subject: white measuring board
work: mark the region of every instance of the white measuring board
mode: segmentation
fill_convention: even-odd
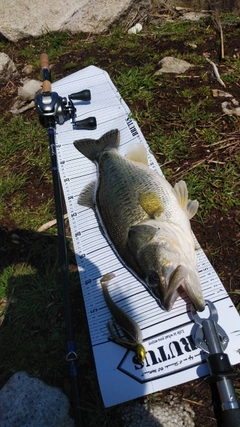
[[[84,119],[90,116],[95,116],[97,121],[97,130],[75,130],[69,120],[56,128],[56,143],[60,175],[66,202],[70,225],[86,310],[93,351],[99,383],[104,404],[107,407],[183,383],[208,374],[205,354],[194,346],[192,336],[194,325],[190,317],[190,302],[179,298],[170,312],[164,312],[145,288],[126,268],[117,257],[101,232],[94,213],[91,209],[77,205],[78,196],[85,186],[96,178],[96,166],[81,154],[73,145],[74,140],[86,138],[98,139],[107,131],[117,128],[120,132],[120,153],[124,156],[128,145],[135,141],[144,143],[148,151],[150,167],[162,173],[136,121],[132,119],[129,109],[106,72],[94,66],[90,66],[67,77],[53,84],[53,90],[66,97],[72,93],[87,89],[91,90],[91,103],[75,102],[78,120]],[[198,266],[204,297],[215,303],[219,314],[219,323],[228,335],[230,341],[226,350],[232,364],[240,363],[240,321],[238,313],[216,273],[202,250],[198,248],[197,253]],[[107,322],[111,320],[111,315],[106,305],[101,289],[100,280],[103,275],[112,271],[116,276],[109,286],[110,293],[115,302],[127,312],[139,325],[143,333],[145,347],[147,351],[146,357],[142,366],[137,362],[132,352],[108,340]]]

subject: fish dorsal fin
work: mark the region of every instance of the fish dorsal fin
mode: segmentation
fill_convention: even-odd
[[[94,206],[94,198],[96,183],[97,182],[93,181],[88,184],[85,187],[82,191],[78,198],[78,203],[79,205],[91,208],[95,207]]]
[[[100,153],[106,149],[118,148],[119,145],[120,133],[117,129],[115,129],[106,133],[98,140],[91,139],[87,138],[87,139],[78,140],[74,141],[74,145],[77,149],[79,151],[85,156],[89,159],[93,161],[98,161]]]
[[[129,160],[144,164],[148,166],[148,162],[147,151],[143,143],[133,143],[127,148],[126,157]]]
[[[157,219],[161,214],[164,210],[161,200],[158,194],[154,192],[147,192],[145,193],[141,193],[139,196],[139,202],[141,206],[148,215],[152,218]]]
[[[188,191],[187,186],[185,181],[181,180],[182,181],[177,182],[174,187],[174,191],[177,199],[181,207],[185,210],[187,214],[189,219],[191,219],[197,212],[199,204],[197,200],[192,201],[188,199]]]

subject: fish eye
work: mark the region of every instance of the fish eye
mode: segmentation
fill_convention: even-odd
[[[148,281],[150,286],[155,287],[160,283],[160,280],[158,274],[155,272],[151,273],[148,277]]]

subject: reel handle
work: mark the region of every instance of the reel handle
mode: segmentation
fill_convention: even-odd
[[[82,90],[82,91],[70,94],[69,97],[70,98],[73,100],[77,100],[84,101],[86,102],[91,100],[91,94],[90,90],[86,89],[84,90]]]
[[[77,129],[95,130],[97,127],[97,122],[95,117],[88,117],[88,118],[81,120],[75,121],[74,123]]]

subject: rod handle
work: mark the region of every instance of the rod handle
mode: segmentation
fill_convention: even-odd
[[[42,53],[40,56],[40,62],[42,70],[45,69],[49,70],[49,59],[47,54],[46,53]]]
[[[40,56],[40,61],[41,67],[43,74],[43,79],[42,92],[51,92],[50,72],[49,67],[49,59],[47,54],[46,53],[42,53]]]
[[[48,80],[44,80],[42,86],[42,90],[43,94],[45,92],[51,92],[51,82]]]

